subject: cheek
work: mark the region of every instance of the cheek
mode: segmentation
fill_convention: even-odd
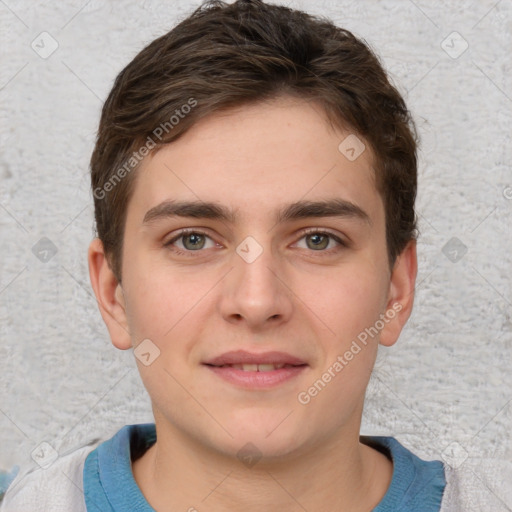
[[[380,274],[367,267],[347,266],[332,272],[322,280],[322,287],[318,286],[318,276],[314,278],[307,278],[302,280],[302,296],[310,296],[309,302],[311,309],[329,328],[334,333],[332,337],[341,348],[357,336],[360,332],[374,324],[382,310],[386,295],[386,285]],[[317,293],[311,294],[312,289]]]
[[[130,275],[131,292],[128,313],[132,342],[136,345],[147,338],[156,345],[158,355],[151,364],[146,366],[141,360],[137,360],[140,376],[152,400],[159,409],[170,411],[172,415],[179,415],[182,408],[188,406],[189,394],[178,384],[188,379],[186,363],[198,334],[198,327],[197,314],[207,305],[206,300],[201,300],[209,289],[205,278],[200,282],[178,272],[164,272],[160,269],[155,268],[146,272],[135,270]],[[149,269],[141,266],[140,269]]]
[[[323,353],[318,366],[298,399],[299,403],[304,404],[313,415],[325,416],[325,410],[336,410],[338,415],[336,421],[346,422],[360,406],[374,365],[378,346],[378,334],[371,330],[382,311],[382,299],[385,282],[379,282],[379,276],[368,271],[351,268],[350,271],[341,270],[324,281],[323,292],[314,297],[310,295],[313,305],[312,309],[331,332],[319,334],[318,339]]]
[[[126,275],[130,298],[127,307],[128,319],[132,334],[132,338],[135,343],[145,338],[152,339],[163,350],[186,350],[187,340],[194,338],[194,334],[203,322],[198,320],[198,315],[205,315],[204,310],[209,304],[212,288],[218,279],[218,275],[214,271],[208,272],[203,272],[189,268],[173,268],[160,262],[138,262],[134,261]],[[175,340],[180,340],[179,346]]]
[[[137,344],[141,339],[148,338],[155,341],[157,343],[162,337],[172,326],[171,322],[172,318],[169,312],[173,310],[173,304],[169,302],[168,290],[163,283],[154,280],[150,277],[138,276],[134,276],[131,285],[133,291],[130,294],[130,299],[127,305],[127,311],[128,321],[133,342]]]

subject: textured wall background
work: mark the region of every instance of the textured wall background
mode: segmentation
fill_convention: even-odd
[[[512,459],[511,429],[512,407],[512,286],[512,167],[511,131],[512,121],[512,8],[510,0],[413,0],[351,1],[288,1],[292,6],[328,16],[365,39],[378,51],[413,112],[422,138],[418,207],[421,235],[418,248],[420,265],[414,314],[396,347],[382,350],[369,391],[362,432],[370,434],[392,434],[424,458],[442,458],[454,466],[464,465],[478,474],[480,457]],[[110,343],[89,284],[86,251],[93,234],[92,197],[89,191],[88,166],[101,106],[117,74],[145,44],[165,32],[197,6],[199,1],[158,1],[66,0],[61,2],[17,0],[1,0],[0,5],[0,99],[1,103],[0,146],[0,390],[0,468],[29,464],[32,451],[45,440],[61,454],[95,436],[108,437],[125,424],[152,420],[149,402],[136,370],[132,352],[118,352]],[[476,478],[475,484],[502,501],[512,505],[512,492]]]

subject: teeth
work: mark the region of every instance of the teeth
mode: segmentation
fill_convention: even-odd
[[[278,366],[285,366],[283,365],[264,364],[260,364],[262,365],[258,365],[258,371],[261,372],[271,371],[275,370]]]
[[[233,365],[233,367],[239,367],[236,369],[240,369],[244,371],[250,371],[254,372],[258,371],[258,365],[256,364],[242,364],[238,365]]]
[[[285,367],[285,364],[234,364],[232,365],[225,365],[239,370],[257,372],[255,371],[264,372],[271,371]]]

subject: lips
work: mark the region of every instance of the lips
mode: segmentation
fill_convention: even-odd
[[[241,350],[224,353],[202,364],[211,372],[224,381],[241,389],[250,390],[270,390],[300,376],[308,368],[308,364],[302,359],[283,352],[273,352],[253,353]]]
[[[261,372],[265,372],[277,370],[285,367],[289,368],[294,367],[294,365],[276,364],[233,364],[231,365],[223,365],[218,367],[222,368],[229,367],[240,370],[246,371]]]
[[[304,360],[283,352],[275,352],[253,353],[242,350],[228,352],[207,361],[204,364],[211,366],[220,367],[230,366],[234,368],[246,371],[270,371],[282,368],[286,366],[290,367],[295,366],[302,366],[307,364]]]

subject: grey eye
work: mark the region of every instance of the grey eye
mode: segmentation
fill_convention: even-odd
[[[186,249],[190,250],[194,250],[201,249],[204,247],[206,240],[205,241],[206,236],[201,234],[195,233],[184,235],[181,237],[183,240],[183,245]]]
[[[330,236],[323,234],[318,233],[316,234],[311,234],[305,236],[307,243],[308,248],[315,250],[322,249],[326,249],[329,244]]]

